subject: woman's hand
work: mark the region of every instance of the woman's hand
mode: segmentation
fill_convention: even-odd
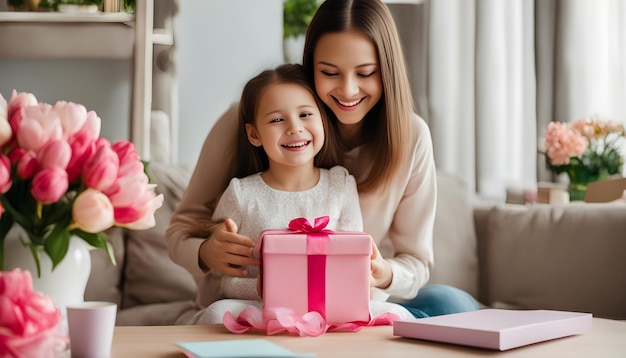
[[[387,288],[391,284],[393,275],[390,264],[383,258],[378,249],[376,244],[372,239],[371,271],[370,285],[374,287],[383,288]]]
[[[203,242],[200,247],[199,252],[200,262],[205,264],[210,269],[228,275],[240,277],[247,277],[248,273],[246,266],[259,266],[259,260],[254,255],[255,242],[249,238],[237,233],[238,229],[236,224],[230,219],[226,219],[223,223],[218,226],[211,237]]]

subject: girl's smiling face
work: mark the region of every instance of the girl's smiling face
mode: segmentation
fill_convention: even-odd
[[[382,80],[377,52],[373,42],[363,33],[356,31],[345,31],[334,33],[328,33],[321,36],[316,45],[313,58],[315,87],[318,95],[321,99],[333,112],[342,124],[356,124],[361,122],[365,116],[381,99],[383,91]]]
[[[270,86],[264,90],[259,100],[255,118],[255,125],[246,124],[246,129],[249,141],[256,146],[262,146],[270,161],[270,165],[297,166],[308,164],[313,164],[314,157],[320,150],[325,142],[324,129],[321,114],[314,97],[307,89],[298,84],[290,83],[279,83]]]

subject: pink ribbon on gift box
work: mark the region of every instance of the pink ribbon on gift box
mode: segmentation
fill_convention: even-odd
[[[325,229],[330,220],[329,216],[323,216],[315,219],[313,227],[306,218],[297,218],[290,221],[288,228],[297,233],[303,233],[307,234],[307,271],[308,293],[308,312],[317,311],[325,320],[326,292],[326,258],[328,253],[329,241],[328,234],[333,233],[332,230]]]

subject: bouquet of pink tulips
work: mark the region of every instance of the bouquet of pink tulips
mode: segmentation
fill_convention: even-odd
[[[86,110],[83,105],[62,101],[53,105],[39,102],[33,94],[13,90],[8,103],[0,94],[0,271],[4,268],[4,241],[9,230],[16,224],[26,233],[21,239],[30,246],[39,270],[37,247],[42,247],[53,263],[53,268],[65,257],[72,234],[78,236],[94,247],[106,250],[112,262],[116,262],[104,231],[114,226],[120,226],[135,230],[147,229],[155,225],[154,213],[162,205],[163,197],[155,193],[155,184],[151,184],[144,165],[131,142],[121,141],[112,144],[106,139],[100,137],[101,120],[95,112]]]

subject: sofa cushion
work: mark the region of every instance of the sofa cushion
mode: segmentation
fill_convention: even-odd
[[[490,306],[530,309],[553,309],[589,312],[599,317],[626,319],[626,287],[624,283],[626,271],[626,204],[591,204],[577,203],[562,205],[505,205],[493,208],[488,217],[487,232],[484,242],[480,242],[482,280],[481,291]]]
[[[131,230],[127,231],[126,254],[126,262],[124,272],[124,290],[123,305],[125,309],[140,305],[193,300],[195,296],[196,285],[191,275],[183,268],[172,261],[169,257],[168,249],[164,234],[172,214],[181,197],[190,177],[190,171],[184,167],[168,166],[156,163],[151,163],[150,168],[156,179],[157,186],[156,191],[164,195],[164,204],[155,212],[156,226],[147,230],[135,231]]]
[[[447,284],[464,290],[476,298],[478,293],[478,268],[476,244],[476,236],[474,226],[472,195],[463,181],[459,177],[439,172],[438,177],[438,194],[434,230],[434,265],[429,284]]]

